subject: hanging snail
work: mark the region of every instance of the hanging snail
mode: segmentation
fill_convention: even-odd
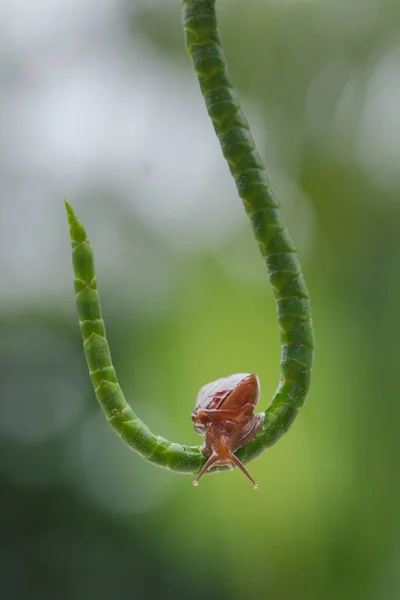
[[[257,489],[258,485],[252,478],[240,460],[236,457],[234,453],[253,439],[258,432],[264,421],[265,413],[254,414],[254,408],[258,401],[260,393],[259,378],[254,374],[235,374],[215,381],[202,387],[198,395],[192,415],[195,431],[206,438],[202,447],[202,451],[208,459],[193,483],[197,486],[199,480],[205,472],[214,466],[228,465],[232,469],[234,464],[239,467]]]
[[[310,387],[314,340],[309,299],[295,247],[285,226],[280,206],[270,188],[264,165],[255,145],[247,120],[241,108],[232,83],[219,37],[214,0],[185,0],[183,4],[183,18],[186,46],[193,63],[210,118],[253,229],[253,234],[265,261],[276,302],[281,336],[281,378],[272,402],[263,413],[253,414],[259,395],[259,382],[255,374],[232,375],[204,386],[198,394],[192,419],[196,431],[206,437],[203,446],[189,446],[169,441],[151,432],[145,423],[139,419],[125,399],[113,367],[101,312],[94,267],[93,252],[83,226],[68,203],[66,205],[71,237],[77,309],[84,346],[84,350],[96,396],[110,424],[125,442],[148,461],[175,472],[196,474],[195,485],[206,472],[237,465],[257,488],[257,485],[242,464],[253,459],[276,442],[289,428],[306,398]]]

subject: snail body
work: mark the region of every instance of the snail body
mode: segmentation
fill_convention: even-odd
[[[193,483],[197,486],[199,480],[211,467],[225,465],[238,466],[253,484],[256,489],[258,486],[241,462],[234,453],[253,439],[263,424],[265,413],[253,414],[260,395],[260,386],[258,377],[254,374],[248,374],[240,373],[219,379],[202,387],[198,394],[192,416],[195,431],[205,437],[202,449],[208,460]]]

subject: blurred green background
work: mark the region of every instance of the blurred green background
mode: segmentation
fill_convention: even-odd
[[[125,598],[393,600],[400,598],[399,359],[400,311],[400,3],[393,0],[225,0],[218,3],[220,26],[231,71],[300,255],[312,300],[317,349],[311,395],[289,434],[249,467],[260,488],[256,493],[239,471],[205,478],[195,490],[190,477],[173,475],[148,464],[125,447],[109,427],[97,405],[86,369],[75,311],[69,239],[62,198],[66,196],[87,227],[95,251],[100,292],[115,366],[125,393],[139,415],[158,433],[183,443],[200,444],[189,419],[197,392],[203,384],[234,372],[257,372],[261,379],[263,409],[269,404],[279,377],[279,340],[275,308],[264,266],[208,118],[184,49],[179,0],[68,0],[2,0],[0,30],[0,401],[0,596],[6,600],[55,598],[60,600]]]

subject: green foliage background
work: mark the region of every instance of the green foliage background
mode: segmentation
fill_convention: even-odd
[[[161,435],[187,443],[200,443],[189,418],[197,392],[204,383],[234,372],[257,372],[261,377],[263,407],[268,404],[279,380],[279,342],[275,309],[264,266],[207,117],[183,43],[178,2],[113,1],[111,14],[87,36],[79,26],[80,13],[71,10],[75,35],[69,41],[70,63],[60,60],[61,41],[47,36],[52,27],[51,18],[38,37],[19,37],[10,25],[5,66],[1,73],[3,103],[0,118],[8,134],[1,146],[0,345],[0,549],[1,597],[8,598],[106,599],[115,597],[306,600],[395,600],[400,592],[399,386],[400,144],[399,32],[400,4],[388,0],[236,1],[219,3],[220,27],[231,71],[299,252],[312,301],[317,347],[311,395],[289,434],[249,467],[261,487],[256,493],[239,471],[205,478],[195,490],[189,477],[173,475],[146,464],[119,441],[98,409],[86,370],[75,312],[68,232],[62,200],[64,192],[87,227],[96,254],[100,294],[113,357],[124,392],[141,417]],[[77,163],[84,144],[71,104],[62,107],[63,92],[49,98],[50,113],[42,114],[29,95],[36,74],[50,78],[39,66],[52,58],[59,73],[77,71],[89,55],[108,64],[110,80],[102,73],[96,92],[100,99],[115,78],[140,65],[143,72],[121,96],[121,106],[132,103],[132,123],[123,121],[114,106],[103,113],[94,102],[91,108],[128,137],[144,136],[143,151],[133,156],[103,139],[98,142],[110,171],[95,162],[83,173]],[[15,92],[29,100],[29,114],[46,131],[55,130],[66,114],[77,141],[71,153],[51,163],[58,142],[57,135],[42,153],[43,139],[21,135],[18,108],[10,105]],[[140,117],[136,97],[152,98],[154,120]],[[127,179],[128,194],[121,187],[121,176]],[[51,161],[40,165],[36,152]],[[175,189],[186,201],[175,202]],[[153,81],[143,76],[152,69]]]

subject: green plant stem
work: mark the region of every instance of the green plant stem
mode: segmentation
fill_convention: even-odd
[[[280,205],[271,190],[263,162],[258,152],[246,118],[242,110],[231,80],[218,31],[215,4],[215,0],[184,0],[183,5],[183,20],[187,51],[192,60],[208,112],[246,212],[250,219],[254,235],[266,264],[270,281],[276,300],[281,337],[281,379],[271,405],[266,411],[265,423],[256,438],[244,448],[245,458],[249,459],[276,441],[290,426],[306,398],[310,387],[314,345],[314,340],[309,299],[295,247],[285,226]]]
[[[294,245],[285,226],[279,203],[271,191],[266,172],[233,87],[218,33],[214,0],[188,0],[183,3],[183,18],[187,50],[192,60],[212,123],[253,229],[253,233],[267,266],[269,278],[276,300],[281,337],[281,378],[272,402],[265,412],[264,424],[255,438],[236,453],[242,462],[249,461],[274,444],[289,428],[306,398],[310,385],[314,343],[309,298]],[[187,446],[169,441],[155,434],[140,420],[126,401],[113,367],[101,312],[94,267],[93,253],[84,228],[74,213],[70,205],[66,203],[73,253],[76,299],[85,354],[96,396],[109,422],[121,438],[134,450],[150,462],[179,473],[197,473],[205,463],[206,459],[199,446]]]

